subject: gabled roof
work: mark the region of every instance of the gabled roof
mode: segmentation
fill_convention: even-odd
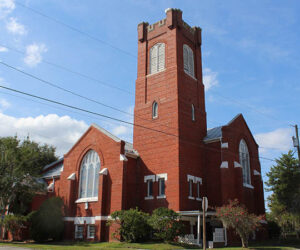
[[[42,174],[42,178],[50,178],[60,176],[62,171],[63,171],[63,161],[62,161],[54,167],[47,171]]]
[[[205,138],[204,139],[205,142],[216,140],[221,138],[222,136],[222,126],[220,126],[218,127],[212,128],[207,130],[207,134]]]

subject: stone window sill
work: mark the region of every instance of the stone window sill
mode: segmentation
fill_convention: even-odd
[[[155,198],[152,196],[148,196],[144,198],[146,199],[144,200],[151,200]]]
[[[250,185],[252,184],[243,183],[243,186],[247,188],[254,189],[254,186]]]
[[[188,195],[188,199],[195,200],[195,197],[189,196]]]
[[[202,201],[202,198],[196,198],[197,201]]]
[[[162,199],[166,198],[166,195],[161,195],[156,197],[158,198],[156,199]]]
[[[98,201],[98,197],[89,197],[87,198],[80,198],[75,201],[75,203],[79,203],[92,202],[97,202]]]

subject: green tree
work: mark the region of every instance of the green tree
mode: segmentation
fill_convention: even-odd
[[[27,217],[25,216],[17,215],[9,214],[11,215],[6,215],[3,222],[3,226],[11,233],[13,241],[14,239],[16,238],[14,238],[21,228],[24,227],[27,220]]]
[[[63,200],[59,197],[52,197],[43,202],[43,203],[39,209],[31,214],[30,219],[31,225],[30,230],[32,238],[36,241],[40,242],[45,241],[50,239],[55,240],[60,240],[62,236],[64,228],[63,213]]]
[[[136,209],[122,210],[113,212],[111,215],[111,220],[108,221],[107,225],[110,226],[116,223],[117,228],[113,235],[116,238],[122,241],[131,242],[137,242],[145,240],[149,237],[150,228],[147,223],[148,217],[149,219],[149,214],[139,211],[137,207]]]
[[[28,211],[28,205],[31,201],[32,197],[36,194],[37,191],[41,191],[43,187],[38,181],[38,178],[44,166],[56,160],[55,150],[52,146],[44,145],[40,145],[27,137],[26,139],[21,141],[16,137],[2,137],[0,140],[0,215],[2,215],[6,212],[12,212],[15,214],[26,214]]]
[[[299,238],[300,231],[300,169],[298,160],[294,157],[292,151],[290,151],[286,154],[284,154],[278,159],[276,159],[276,165],[272,166],[270,170],[267,174],[268,180],[266,183],[267,186],[266,191],[272,191],[272,194],[268,198],[268,203],[270,210],[270,216],[274,221],[278,223],[281,228],[281,235],[285,238],[288,233],[292,233],[296,232]]]
[[[161,207],[154,210],[149,220],[149,225],[153,228],[154,232],[154,235],[157,239],[165,241],[173,241],[176,237],[184,234],[184,225],[179,221],[179,217],[178,213],[177,213],[171,209],[165,208],[166,207]]]
[[[248,248],[248,240],[250,235],[256,228],[260,226],[260,221],[264,218],[261,216],[257,216],[253,214],[248,213],[247,209],[239,204],[238,199],[233,201],[229,201],[229,204],[216,208],[216,215],[222,222],[225,227],[234,229],[241,239],[243,248]]]

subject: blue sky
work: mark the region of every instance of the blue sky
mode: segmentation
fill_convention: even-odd
[[[0,63],[0,85],[6,86],[122,119],[131,122],[134,104],[134,93],[137,65],[137,24],[143,21],[153,23],[164,18],[166,8],[180,8],[183,12],[183,19],[192,26],[202,27],[203,43],[202,47],[204,79],[206,87],[206,108],[209,128],[228,123],[238,112],[243,114],[260,147],[260,156],[273,159],[292,148],[291,137],[294,133],[292,124],[299,124],[300,34],[300,5],[299,1],[260,0],[256,1],[214,1],[210,0],[194,1],[148,1],[134,0],[106,1],[28,0],[24,1],[0,0],[0,60],[4,63],[102,103],[112,106],[126,112],[121,113],[54,88],[8,67]],[[34,140],[55,145],[59,156],[66,152],[91,123],[96,123],[122,138],[132,141],[132,127],[50,104],[0,89],[0,136],[10,136],[18,134],[21,138],[29,134]],[[261,159],[262,175],[266,181],[265,174],[274,162]],[[92,80],[53,66],[49,62],[59,65],[98,80]],[[93,38],[63,26],[58,22],[62,22],[92,36]],[[55,22],[22,6],[26,6],[59,21]],[[105,86],[112,85],[118,88]]]

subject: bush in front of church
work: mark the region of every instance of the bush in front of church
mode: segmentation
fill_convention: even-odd
[[[32,212],[30,220],[31,224],[30,231],[32,239],[38,242],[41,242],[49,240],[56,240],[54,241],[61,240],[64,228],[63,215],[62,209],[63,207],[63,202],[61,198],[57,197],[52,197],[43,202],[39,210]]]
[[[167,241],[173,241],[176,237],[181,236],[184,234],[184,228],[185,228],[183,224],[179,219],[179,214],[177,213],[173,210],[168,208],[162,207],[155,209],[152,214],[148,221],[149,225],[151,226],[153,230],[153,234],[156,240]]]
[[[109,220],[107,224],[110,226],[113,224],[117,224],[117,230],[113,233],[113,237],[119,240],[129,242],[139,242],[147,240],[149,237],[150,228],[147,222],[149,217],[149,214],[143,212],[137,208],[133,209],[116,211],[111,214],[111,220]]]

